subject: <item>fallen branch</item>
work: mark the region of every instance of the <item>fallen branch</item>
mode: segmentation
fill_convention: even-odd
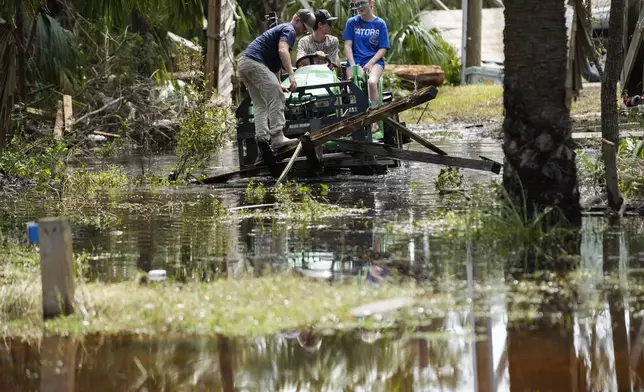
[[[93,134],[100,135],[110,137],[118,138],[122,137],[120,135],[109,133],[97,130],[92,132],[95,133]]]
[[[117,103],[123,100],[123,97],[120,97],[98,109],[94,111],[88,113],[75,120],[75,123],[78,123],[105,110],[116,103]]]
[[[261,208],[274,207],[278,205],[275,203],[271,203],[273,204],[262,204],[246,206],[242,206],[230,208],[229,211],[234,211],[250,209],[256,209]]]

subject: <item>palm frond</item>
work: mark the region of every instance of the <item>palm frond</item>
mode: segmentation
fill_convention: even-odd
[[[71,32],[64,29],[58,21],[45,13],[41,12],[37,17],[35,55],[30,67],[31,77],[30,79],[39,84],[52,84],[58,87],[61,92],[71,93],[74,87],[79,63],[79,56],[75,48],[74,38]]]

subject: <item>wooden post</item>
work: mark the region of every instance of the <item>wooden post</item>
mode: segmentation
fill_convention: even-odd
[[[467,0],[467,52],[465,65],[466,67],[479,66],[481,65],[481,46],[482,4],[482,0]]]
[[[71,229],[67,221],[57,218],[47,218],[38,220],[40,248],[40,263],[42,286],[43,318],[48,319],[73,313],[74,284],[73,273],[73,261]]]
[[[56,117],[54,128],[54,139],[57,140],[61,140],[63,137],[64,124],[63,115],[63,103],[60,99],[57,104],[57,108]]]
[[[72,98],[68,95],[63,95],[63,108],[64,128],[65,132],[70,133],[73,129],[73,115]]]
[[[219,89],[219,65],[221,34],[221,0],[209,0],[208,7],[207,49],[207,67],[206,71],[208,79],[208,88],[210,92]]]

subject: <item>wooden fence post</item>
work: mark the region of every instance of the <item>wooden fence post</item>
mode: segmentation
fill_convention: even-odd
[[[40,263],[42,286],[43,317],[47,319],[70,314],[74,311],[73,307],[74,289],[72,240],[71,229],[68,222],[59,218],[49,218],[38,220],[40,249]]]
[[[68,95],[63,95],[63,109],[64,123],[65,133],[71,133],[73,130],[73,122],[74,124],[73,115],[72,97]]]

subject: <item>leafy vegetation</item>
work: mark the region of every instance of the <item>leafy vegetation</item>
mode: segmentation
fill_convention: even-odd
[[[208,100],[197,91],[193,106],[187,110],[186,116],[182,119],[177,137],[177,163],[173,174],[173,178],[179,178],[185,175],[204,171],[208,162],[212,155],[220,151],[221,147],[232,140],[236,124],[234,111],[229,105],[222,102],[217,102],[216,99]],[[204,89],[206,82],[204,78]]]

